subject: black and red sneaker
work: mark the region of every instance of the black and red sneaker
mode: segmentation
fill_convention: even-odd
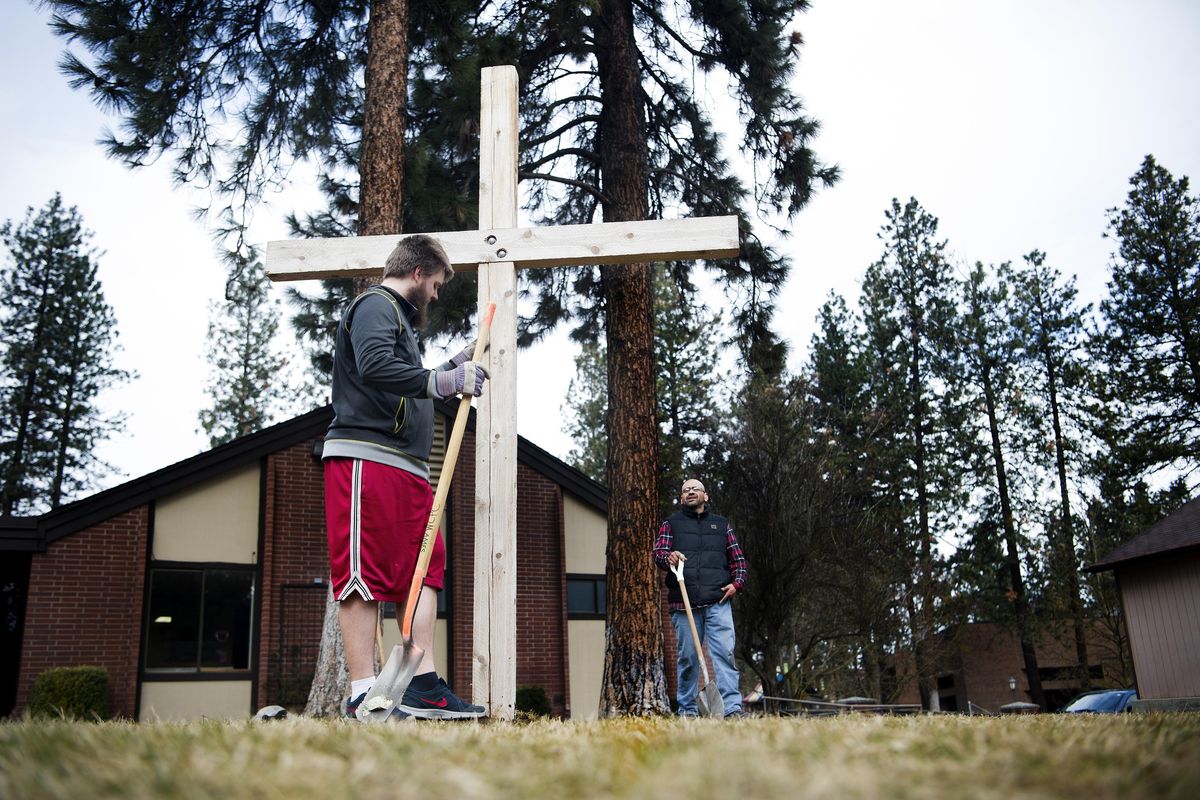
[[[425,719],[476,719],[482,717],[487,713],[483,706],[466,703],[454,694],[443,679],[439,677],[430,689],[416,688],[416,678],[405,693],[398,709],[414,717]]]

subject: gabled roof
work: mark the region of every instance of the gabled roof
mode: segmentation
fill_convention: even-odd
[[[1152,526],[1142,534],[1119,546],[1087,568],[1088,572],[1100,572],[1136,560],[1173,553],[1200,547],[1200,496],[1189,501],[1173,513]]]
[[[0,551],[44,552],[49,543],[162,497],[178,492],[205,480],[257,461],[268,455],[307,440],[315,440],[314,454],[319,454],[319,444],[332,418],[332,407],[327,405],[315,410],[249,435],[244,436],[187,459],[35,517],[0,517]],[[556,483],[564,490],[607,515],[607,490],[600,484],[523,437],[518,436],[518,460]],[[436,411],[452,419],[457,409],[447,401],[435,401]],[[473,408],[467,429],[474,430],[475,412]]]

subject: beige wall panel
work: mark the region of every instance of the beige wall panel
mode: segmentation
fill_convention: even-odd
[[[438,674],[444,678],[449,674],[448,653],[447,643],[449,632],[447,620],[439,618],[436,623],[435,629],[434,654],[435,663]],[[384,620],[382,637],[385,657],[390,654],[393,647],[402,643],[397,620]],[[450,687],[458,693],[466,687]]]
[[[605,560],[607,533],[607,518],[591,506],[584,504],[563,492],[563,501],[565,536],[565,568],[567,573],[605,575]]]
[[[141,689],[140,721],[197,720],[202,718],[219,719],[247,718],[254,713],[251,703],[251,681],[236,681],[144,682]]]
[[[1143,700],[1200,696],[1200,555],[1120,568],[1119,577],[1140,696]]]
[[[596,719],[598,715],[604,660],[605,624],[604,620],[572,620],[568,621],[571,719]]]
[[[158,501],[155,507],[153,529],[153,557],[158,560],[173,561],[216,562],[253,564],[257,557],[259,518],[260,466],[255,464],[203,483],[193,488]]]

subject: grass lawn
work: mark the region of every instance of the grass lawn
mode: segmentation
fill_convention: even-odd
[[[1029,716],[991,718],[948,716],[906,717],[763,718],[732,721],[664,719],[517,723],[403,723],[378,726],[304,719],[267,722],[155,724],[16,721],[0,723],[0,798],[377,798],[538,798],[607,797],[747,800],[751,798],[1060,798],[1200,798],[1200,714]]]

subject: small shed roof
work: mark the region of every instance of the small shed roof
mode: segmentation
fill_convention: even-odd
[[[1152,526],[1142,534],[1119,546],[1087,568],[1089,572],[1105,571],[1125,563],[1153,556],[1157,556],[1200,547],[1200,497],[1195,497],[1173,513]]]

